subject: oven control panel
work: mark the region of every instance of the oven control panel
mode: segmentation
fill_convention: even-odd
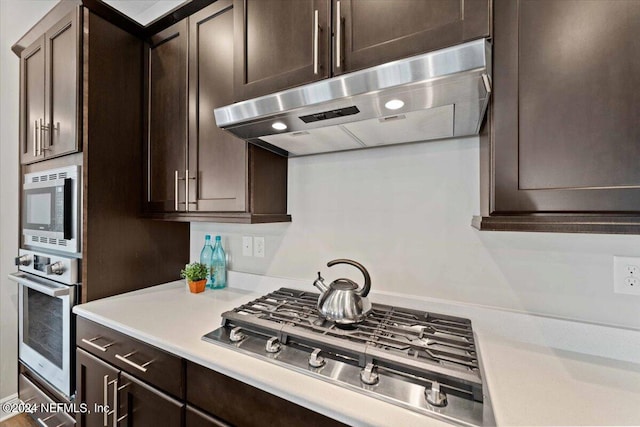
[[[24,249],[19,249],[19,255],[15,260],[19,270],[23,272],[32,274],[52,280],[70,285],[74,285],[78,283],[78,260],[74,258],[70,258],[62,256],[43,253]]]

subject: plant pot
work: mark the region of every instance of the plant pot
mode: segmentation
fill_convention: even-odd
[[[200,293],[204,291],[206,283],[206,279],[205,279],[193,282],[191,281],[187,281],[188,283],[189,289],[191,293]]]

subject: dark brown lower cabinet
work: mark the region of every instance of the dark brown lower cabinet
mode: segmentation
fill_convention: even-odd
[[[103,426],[107,425],[113,416],[105,407],[112,405],[114,398],[114,390],[118,376],[119,370],[82,350],[78,349],[76,352],[76,379],[77,388],[76,403],[86,403],[91,412],[81,413],[77,414],[76,421],[79,426],[93,427],[94,426]],[[95,405],[103,405],[100,407]]]
[[[152,427],[156,426],[171,427],[180,427],[182,424],[182,418],[185,405],[181,402],[121,371],[120,376],[120,382],[118,394],[119,400],[118,420],[122,420],[120,426]]]
[[[154,427],[158,426],[167,427],[283,426],[328,427],[345,425],[337,421],[260,389],[184,359],[104,326],[79,317],[77,321],[76,380],[77,393],[76,404],[86,404],[91,413],[77,413],[76,420],[79,427]]]
[[[108,425],[146,427],[164,426],[169,427],[181,427],[185,404],[179,401],[88,353],[78,348],[76,353],[77,359],[77,404],[85,403],[88,408],[87,412],[77,414],[76,421],[79,426],[90,427],[102,427]]]
[[[77,359],[77,404],[85,403],[90,412],[77,414],[76,421],[79,427],[125,426],[130,427],[209,427],[285,425],[302,425],[310,427],[344,426],[337,421],[237,380],[191,362],[187,362],[187,403],[177,399],[79,348],[76,353]],[[175,374],[166,371],[166,375],[181,375],[181,371]]]
[[[252,427],[253,426],[293,426],[317,427],[345,426],[342,423],[254,387],[194,363],[187,362],[187,402],[208,412],[233,425]]]

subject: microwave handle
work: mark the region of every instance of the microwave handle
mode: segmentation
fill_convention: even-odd
[[[73,238],[72,234],[73,214],[72,209],[73,205],[72,200],[73,195],[72,194],[73,189],[72,182],[72,178],[64,178],[64,203],[63,226],[63,235],[65,240],[69,240]]]
[[[36,282],[27,278],[26,276],[20,273],[10,273],[8,276],[10,280],[12,280],[22,285],[35,290],[44,294],[52,297],[56,297],[65,296],[70,294],[70,287],[66,286],[59,286],[52,284]]]

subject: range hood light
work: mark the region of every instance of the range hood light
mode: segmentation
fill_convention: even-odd
[[[401,100],[397,99],[393,99],[385,103],[385,108],[392,110],[396,110],[401,108],[404,106],[404,102]]]
[[[272,128],[279,131],[288,129],[287,128],[287,125],[281,122],[276,122],[272,124]]]

